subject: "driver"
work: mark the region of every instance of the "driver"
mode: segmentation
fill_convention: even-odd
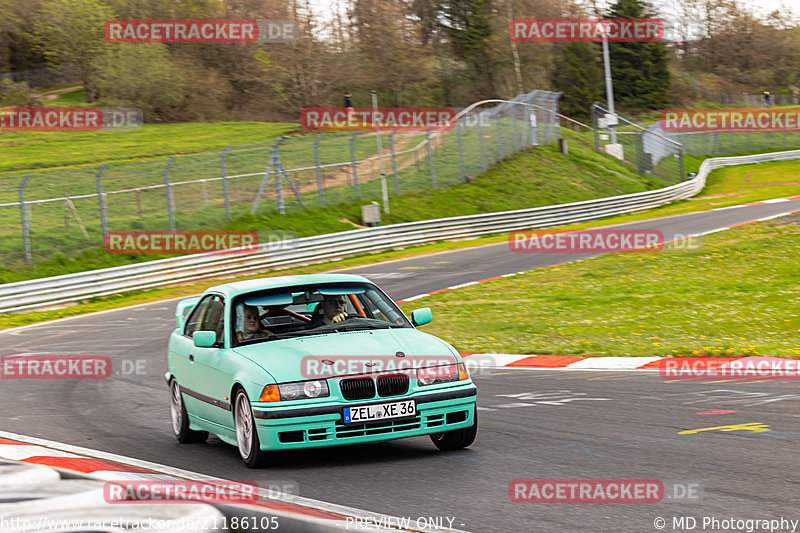
[[[343,295],[324,296],[323,301],[319,304],[322,309],[322,315],[316,313],[310,325],[312,327],[342,322],[348,318],[348,314],[346,313],[347,297]]]

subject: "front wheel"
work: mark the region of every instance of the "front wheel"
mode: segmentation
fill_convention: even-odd
[[[238,450],[243,461],[249,468],[255,468],[268,465],[270,457],[268,453],[261,450],[256,427],[249,398],[244,390],[239,389],[236,394],[234,405],[234,420]]]
[[[180,443],[193,443],[204,442],[208,437],[209,433],[206,431],[199,431],[191,430],[189,426],[189,418],[182,397],[181,391],[176,379],[173,378],[170,382],[170,415],[173,432]]]
[[[476,437],[478,425],[477,407],[476,405],[474,415],[474,422],[472,426],[466,428],[439,433],[431,434],[430,436],[433,443],[439,450],[447,451],[462,449],[470,446],[474,441]]]

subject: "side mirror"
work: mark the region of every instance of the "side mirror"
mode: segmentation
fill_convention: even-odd
[[[411,321],[414,326],[420,326],[428,323],[432,321],[432,314],[431,309],[426,307],[412,311],[411,316]]]
[[[212,331],[195,331],[192,336],[194,344],[194,346],[202,348],[208,348],[212,347],[216,344],[217,340],[216,336],[216,332]]]

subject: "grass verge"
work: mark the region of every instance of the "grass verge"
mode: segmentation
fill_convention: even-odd
[[[707,236],[701,249],[690,251],[669,246],[659,253],[614,254],[531,272],[431,296],[404,306],[405,310],[430,305],[436,320],[425,331],[444,338],[462,352],[481,352],[591,356],[722,356],[759,355],[800,357],[800,277],[794,260],[800,252],[800,217],[796,216],[773,222],[754,224]]]

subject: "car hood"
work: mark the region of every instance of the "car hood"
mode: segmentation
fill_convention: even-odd
[[[332,377],[369,372],[377,372],[422,366],[434,366],[454,363],[458,361],[453,349],[446,343],[438,338],[411,328],[398,328],[335,333],[270,341],[250,345],[235,347],[234,351],[260,365],[272,375],[278,382],[297,381],[322,377]],[[403,352],[404,357],[397,357],[397,352]],[[370,368],[364,363],[373,363]]]

